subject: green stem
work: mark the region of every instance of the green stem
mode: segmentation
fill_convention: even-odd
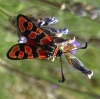
[[[9,17],[14,16],[6,10],[1,7],[0,8],[0,13],[4,14],[5,16],[9,18]]]

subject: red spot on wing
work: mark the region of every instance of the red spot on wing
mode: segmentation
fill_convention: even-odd
[[[15,53],[20,50],[20,48],[17,44],[17,46],[14,46],[11,50],[9,54],[10,57],[12,58],[16,58],[16,57]]]
[[[53,55],[56,56],[57,53],[59,49],[58,50],[58,46],[55,50]]]
[[[36,46],[36,43],[33,41],[29,39],[27,39],[27,44],[29,45]]]
[[[44,52],[44,50],[38,48],[37,51],[38,55],[39,56],[37,57],[41,59],[46,58],[46,52]]]
[[[36,32],[38,35],[42,33],[42,30],[39,28],[37,28]]]
[[[36,33],[32,31],[31,32],[28,36],[31,40],[32,39],[36,38]]]
[[[49,45],[47,44],[51,44],[50,43],[53,39],[48,35],[47,35],[42,39],[41,40],[42,44]]]
[[[30,59],[34,58],[32,54],[28,54],[28,59]]]
[[[24,52],[22,51],[20,51],[18,57],[20,59],[22,59],[24,56]]]
[[[20,26],[18,26],[21,32],[24,33],[25,32],[25,28],[23,24],[28,21],[23,17],[20,17],[19,20],[18,25]]]
[[[28,22],[27,30],[32,30],[33,26],[34,25],[30,22]]]
[[[25,46],[25,53],[29,54],[28,55],[28,58],[33,58],[32,50],[29,46]]]

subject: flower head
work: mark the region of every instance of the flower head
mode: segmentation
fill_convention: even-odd
[[[26,43],[27,41],[26,37],[22,36],[20,36],[18,42],[19,43]]]
[[[75,47],[77,48],[81,47],[81,44],[79,42],[75,41],[70,43],[71,44]],[[76,49],[74,49],[72,50],[71,51],[72,54],[76,54]]]

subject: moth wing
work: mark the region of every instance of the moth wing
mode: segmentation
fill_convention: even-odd
[[[54,40],[46,33],[41,29],[33,22],[28,18],[25,16],[21,14],[20,13],[17,17],[17,25],[19,30],[23,36],[31,40],[36,43],[40,44],[41,45],[47,45]]]
[[[17,44],[11,47],[7,53],[7,58],[14,60],[18,60],[27,59],[39,58],[43,59],[46,58],[46,54],[44,50],[40,47],[31,45],[29,45],[26,43],[19,43],[21,44]]]

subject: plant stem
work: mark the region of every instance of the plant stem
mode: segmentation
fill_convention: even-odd
[[[0,13],[1,13],[7,17],[10,18],[8,17],[14,16],[6,10],[4,8],[0,7]]]

